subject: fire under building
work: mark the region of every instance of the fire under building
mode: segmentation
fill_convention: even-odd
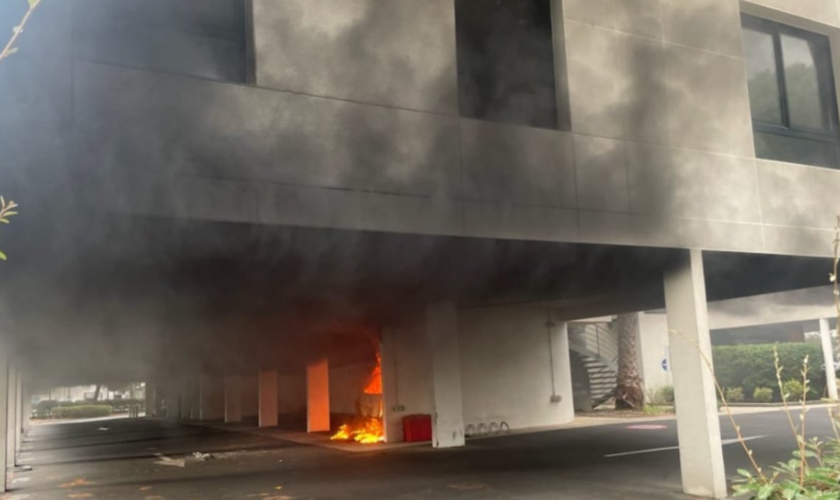
[[[667,318],[684,490],[700,496],[723,497],[726,489],[714,384],[701,356],[711,354],[707,302],[828,285],[840,188],[836,54],[840,53],[840,21],[835,0],[488,1],[472,0],[62,0],[42,3],[20,40],[18,53],[0,63],[0,191],[20,204],[19,215],[0,229],[2,288],[0,323],[9,379],[0,385],[11,405],[6,443],[15,447],[15,409],[25,405],[18,394],[46,385],[80,385],[115,379],[145,381],[149,416],[288,427],[370,442],[394,442],[425,435],[436,448],[465,446],[472,435],[559,425],[575,419],[573,367],[585,362],[586,341],[574,338],[575,322],[628,312],[662,310]],[[26,8],[3,2],[0,19],[18,18]]]

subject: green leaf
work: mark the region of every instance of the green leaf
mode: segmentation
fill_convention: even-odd
[[[12,47],[7,51],[7,55],[11,55],[19,51],[17,47]]]
[[[28,0],[28,2],[30,9],[36,7],[40,1],[41,0]]]
[[[761,487],[758,491],[756,495],[756,500],[765,500],[769,499],[774,492],[775,486],[771,484],[768,484]]]
[[[752,478],[752,473],[745,469],[738,469],[737,473],[742,476],[748,478]]]
[[[19,212],[11,211],[10,212],[6,212],[5,216],[11,216],[19,214],[17,213]]]
[[[7,259],[7,258],[6,254],[1,251],[0,252],[0,260],[6,261]]]
[[[20,26],[14,26],[12,29],[13,33],[16,34],[19,32],[20,32],[21,28]]]
[[[796,497],[800,490],[799,486],[794,484],[795,485],[788,485],[784,487],[782,491],[782,495],[785,500],[792,500]]]

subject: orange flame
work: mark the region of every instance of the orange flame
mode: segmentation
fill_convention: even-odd
[[[372,444],[384,442],[384,431],[382,421],[382,402],[380,397],[378,409],[378,417],[367,418],[362,425],[352,427],[346,424],[341,426],[336,434],[329,439],[333,440],[349,441],[352,440],[362,444]],[[363,394],[370,395],[382,395],[381,355],[378,352],[376,356],[377,362],[376,366],[371,374],[368,382],[363,391]]]
[[[362,444],[372,444],[384,442],[384,435],[381,418],[369,418],[362,427],[353,430],[349,425],[345,424],[340,427],[338,432],[329,439],[336,440],[348,441],[352,440]]]
[[[381,361],[381,356],[378,352],[376,355],[377,364],[370,376],[369,381],[363,392],[365,394],[369,394],[382,395],[382,384]]]

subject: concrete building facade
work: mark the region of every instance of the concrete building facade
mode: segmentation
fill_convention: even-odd
[[[840,64],[840,13],[837,0],[544,0],[485,2],[474,0],[201,0],[168,2],[71,0],[43,4],[21,40],[18,53],[0,65],[0,183],[25,208],[7,252],[21,263],[9,275],[0,323],[15,360],[49,368],[38,377],[85,385],[115,372],[151,381],[170,418],[218,418],[233,423],[256,416],[267,426],[278,422],[271,413],[304,410],[309,431],[331,430],[330,412],[353,410],[358,396],[348,386],[382,354],[382,411],[388,440],[399,439],[404,414],[430,414],[434,447],[464,446],[470,428],[497,423],[516,429],[561,424],[574,418],[569,322],[597,316],[665,307],[667,327],[685,335],[668,341],[677,407],[684,490],[690,494],[721,498],[726,494],[714,389],[700,353],[710,354],[708,301],[824,284],[829,268],[840,184],[835,73]],[[645,366],[663,353],[660,343],[642,350]],[[4,5],[1,20],[22,14]]]

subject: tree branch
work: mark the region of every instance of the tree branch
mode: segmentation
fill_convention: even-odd
[[[23,31],[25,26],[35,9],[40,4],[41,0],[29,0],[29,7],[23,18],[19,24],[13,28],[13,34],[11,38],[0,53],[0,61],[12,55],[16,50],[14,45],[20,35]]]

